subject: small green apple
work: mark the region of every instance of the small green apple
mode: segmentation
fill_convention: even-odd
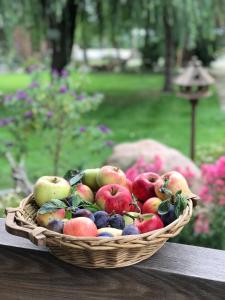
[[[69,196],[70,194],[71,189],[70,185],[65,179],[61,177],[51,176],[41,176],[37,181],[34,186],[33,194],[34,194],[35,201],[40,208],[44,203],[48,202],[53,199],[63,199]]]
[[[125,222],[125,226],[129,225],[134,224],[136,217],[137,219],[140,215],[140,213],[136,212],[129,212],[123,216],[123,218]]]
[[[120,236],[122,235],[122,230],[114,228],[108,227],[104,227],[106,228],[101,228],[97,230],[98,235],[99,234],[104,232],[105,233],[109,233],[113,235],[113,237]]]
[[[82,179],[82,183],[86,185],[92,189],[94,191],[96,191],[99,187],[97,183],[96,178],[100,170],[100,168],[95,168],[93,169],[88,169],[84,170],[84,175]]]

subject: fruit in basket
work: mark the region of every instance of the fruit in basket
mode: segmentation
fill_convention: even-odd
[[[86,185],[90,187],[93,191],[96,191],[99,187],[97,183],[96,178],[100,170],[100,168],[94,168],[92,169],[88,169],[84,170],[84,175],[82,179],[82,182]]]
[[[109,224],[109,216],[107,212],[103,211],[98,211],[94,213],[95,223],[98,229],[100,228],[107,227]]]
[[[125,222],[125,226],[129,225],[134,224],[136,218],[137,219],[140,215],[140,213],[136,212],[128,212],[128,213],[123,215],[123,218]]]
[[[95,224],[91,219],[84,217],[76,217],[78,218],[74,218],[67,221],[64,225],[63,233],[65,234],[74,236],[79,237],[92,237],[97,236],[97,228]]]
[[[144,214],[149,213],[157,213],[158,209],[159,206],[162,201],[162,200],[156,197],[153,197],[144,202],[142,209],[142,213]]]
[[[63,199],[69,196],[70,194],[71,189],[70,185],[65,179],[61,177],[51,176],[41,176],[37,181],[34,186],[34,190],[33,190],[35,201],[40,208],[44,203],[45,203],[53,199]]]
[[[160,199],[164,200],[168,198],[168,194],[165,192],[168,190],[173,194],[171,195],[175,195],[177,191],[181,190],[182,191],[182,195],[187,197],[188,198],[192,198],[190,197],[196,198],[197,196],[191,192],[191,191],[188,186],[188,184],[186,180],[183,176],[183,175],[176,171],[170,171],[161,176],[161,178],[156,182],[155,189],[156,194]],[[165,187],[166,189],[163,188]]]
[[[126,185],[126,176],[122,170],[120,168],[112,166],[103,166],[99,171],[99,172],[96,179],[99,186],[101,187],[105,185],[111,184],[115,184]]]
[[[63,220],[65,217],[65,209],[63,208],[53,211],[49,212],[42,214],[41,215],[38,211],[37,213],[36,220],[38,224],[38,225],[42,226],[47,227],[50,222],[54,220]]]
[[[53,220],[49,222],[46,227],[47,229],[60,233],[64,232],[63,231],[64,224],[63,220]]]
[[[78,183],[75,187],[74,195],[77,195],[84,200],[89,202],[92,203],[94,202],[94,195],[92,191],[89,186],[85,185],[80,183],[79,185]]]
[[[103,233],[100,233],[96,236],[99,237],[112,237],[114,236],[110,233],[106,232],[101,232]]]
[[[140,212],[138,213],[142,212],[143,203],[141,201],[137,201],[137,206],[133,204],[130,205],[130,210],[128,211],[133,212]]]
[[[135,235],[140,234],[140,232],[138,228],[136,228],[138,227],[132,224],[128,225],[123,229],[122,235]]]
[[[157,174],[152,172],[147,172],[141,174],[136,177],[132,185],[132,189],[133,193],[137,199],[142,201],[143,202],[152,197],[156,197],[155,188],[156,183],[160,178],[161,177]]]
[[[112,228],[123,229],[125,226],[125,222],[122,216],[118,214],[113,214],[115,215],[110,216],[109,220],[109,224]]]
[[[124,185],[122,186],[125,186],[130,192],[131,194],[132,192],[132,184],[131,180],[130,180],[127,178],[126,177],[126,181]]]
[[[165,227],[161,219],[158,215],[154,214],[145,214],[141,216],[141,218],[142,220],[137,219],[135,222],[135,224],[138,228],[141,233],[145,233],[151,231]]]
[[[90,218],[94,223],[95,219],[95,218],[92,212],[87,209],[77,209],[76,211],[72,212],[72,218],[83,217]]]
[[[100,188],[96,194],[96,195],[95,199],[98,206],[103,210],[104,210],[109,213],[113,213],[122,214],[125,212],[129,211],[130,207],[130,205],[132,202],[132,198],[131,194],[128,190],[128,189],[120,185],[116,184],[109,184]]]
[[[114,228],[108,227],[104,227],[106,228],[102,228],[98,229],[98,235],[102,233],[109,233],[113,235],[113,237],[120,236],[122,235],[122,230]]]
[[[160,214],[160,217],[164,224],[164,226],[166,226],[170,224],[171,223],[176,220],[175,210],[175,206],[171,204],[170,204],[168,212],[164,214]]]

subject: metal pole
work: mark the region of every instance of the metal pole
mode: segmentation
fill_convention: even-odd
[[[190,152],[190,156],[193,161],[195,160],[195,139],[196,123],[196,107],[198,103],[198,99],[192,99],[194,100],[190,100],[191,104],[191,108],[192,112],[190,113],[192,114],[191,119],[191,143]]]

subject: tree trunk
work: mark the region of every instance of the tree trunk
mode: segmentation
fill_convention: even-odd
[[[26,195],[30,194],[32,190],[32,185],[27,176],[27,174],[24,165],[24,163],[21,159],[20,163],[17,163],[14,158],[10,152],[6,152],[6,159],[8,160],[11,170],[13,179],[15,184],[15,188],[16,192],[21,193],[21,192]]]
[[[163,6],[163,24],[164,28],[165,48],[165,59],[164,78],[164,86],[163,91],[168,92],[172,91],[173,87],[172,84],[173,58],[173,37],[172,33],[173,29],[171,23],[170,24],[169,7],[169,2],[166,0],[165,4]]]
[[[50,26],[51,30],[54,34],[54,38],[51,39],[52,55],[52,60],[51,64],[52,70],[56,70],[60,72],[70,61],[73,43],[76,24],[76,20],[78,8],[78,4],[73,0],[67,0],[63,9],[62,13],[61,20],[56,20],[55,14],[50,16]]]

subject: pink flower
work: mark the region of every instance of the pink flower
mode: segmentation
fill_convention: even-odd
[[[225,205],[225,195],[222,195],[219,199],[219,205]]]
[[[205,234],[209,233],[209,222],[208,218],[206,214],[200,213],[196,218],[194,226],[194,231],[196,234],[200,234],[205,233]]]
[[[217,172],[218,176],[224,178],[225,178],[225,156],[223,156],[216,162]]]

